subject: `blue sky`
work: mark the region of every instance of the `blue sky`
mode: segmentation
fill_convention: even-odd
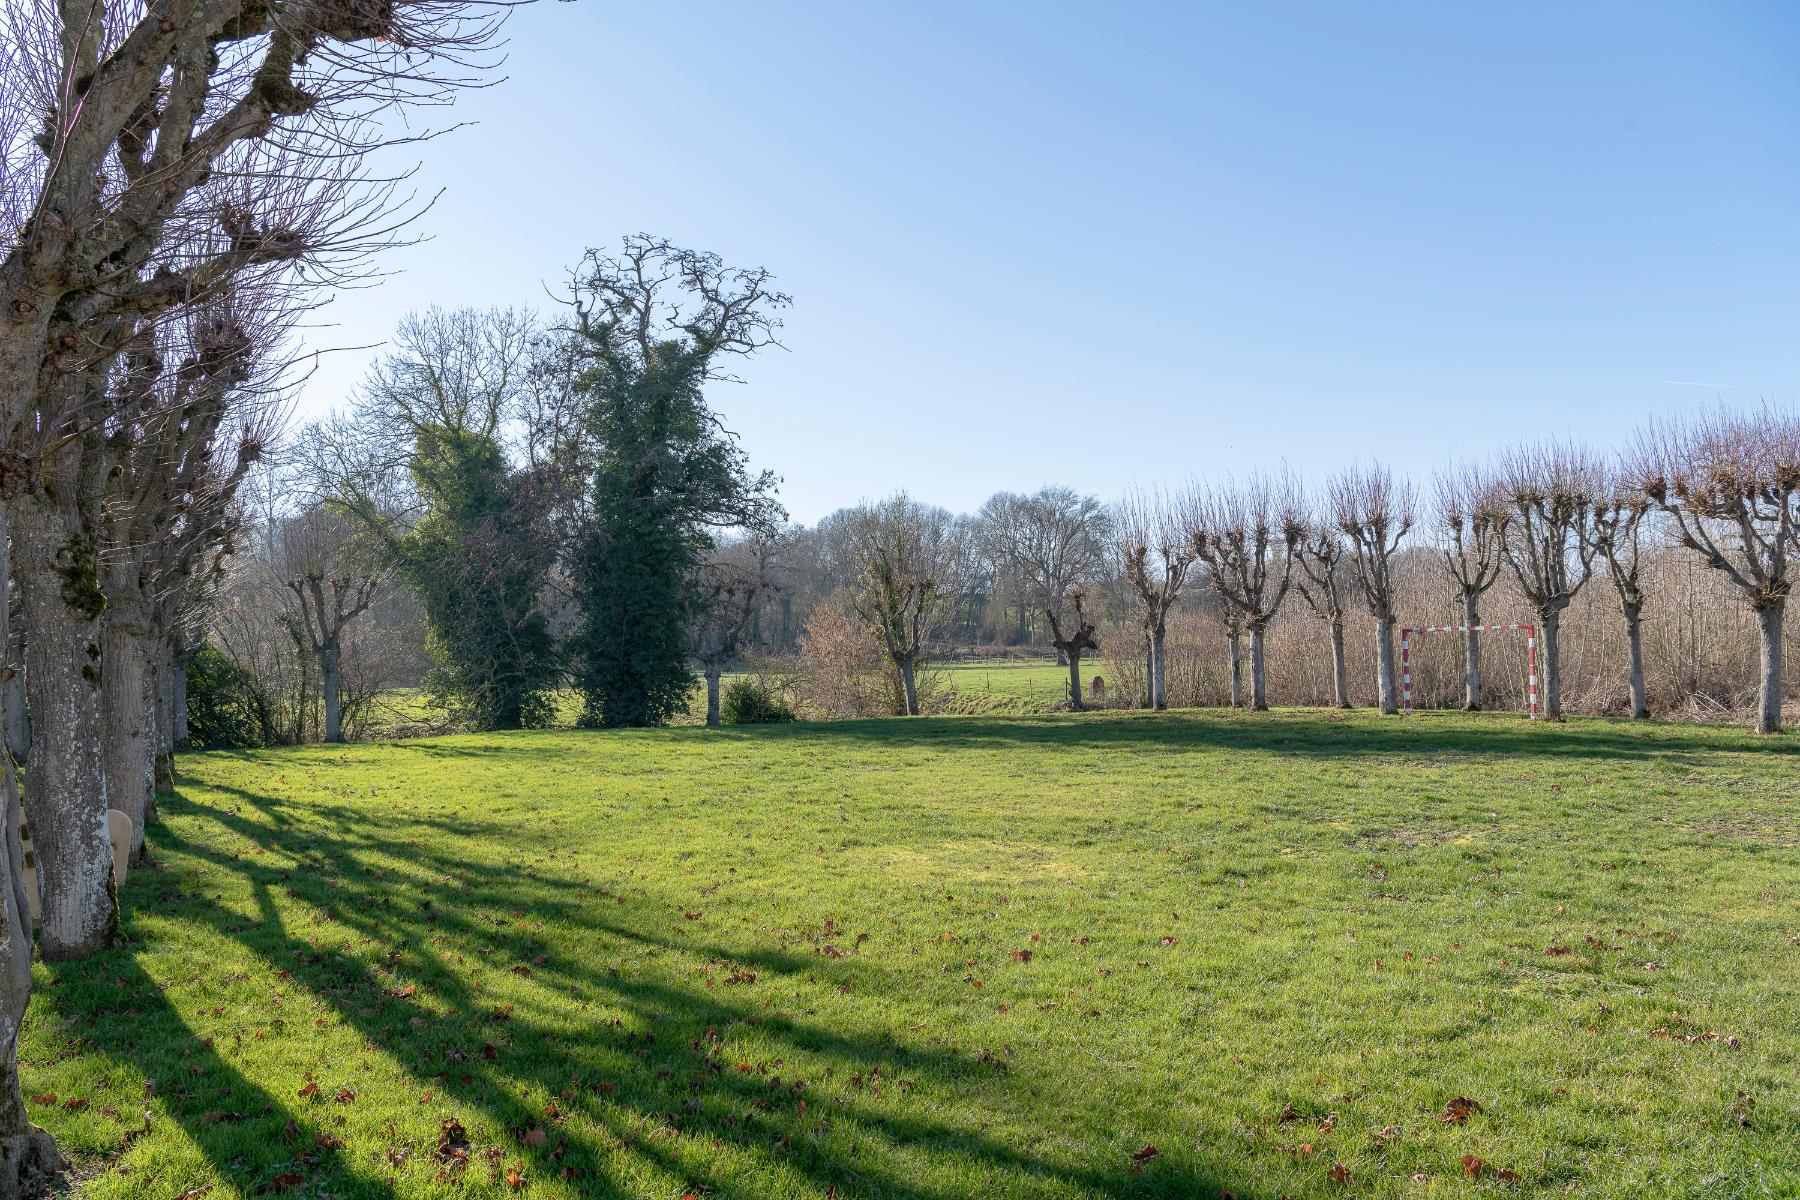
[[[1315,480],[1353,459],[1380,457],[1422,477],[1449,457],[1534,433],[1610,442],[1645,416],[1711,403],[1793,402],[1800,390],[1800,6],[1773,4],[1400,5],[740,4],[619,5],[582,0],[526,7],[512,21],[506,83],[463,98],[457,114],[477,124],[422,149],[421,187],[446,192],[422,226],[432,242],[388,256],[390,279],[335,302],[308,341],[320,347],[381,341],[404,312],[434,303],[550,305],[546,293],[585,249],[642,230],[773,270],[795,299],[784,341],[713,397],[799,520],[902,487],[929,501],[969,510],[994,491],[1062,482],[1111,498],[1132,482],[1181,481],[1283,460]],[[342,404],[368,353],[328,355],[298,401],[302,418]]]

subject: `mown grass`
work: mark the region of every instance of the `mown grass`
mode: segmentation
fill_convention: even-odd
[[[821,1196],[1393,1196],[1773,1197],[1799,1194],[1800,848],[1793,742],[1710,728],[1582,720],[1541,728],[1505,716],[1414,718],[1286,712],[937,719],[610,734],[550,732],[189,756],[152,839],[160,868],[134,873],[124,892],[130,945],[79,965],[42,967],[22,1055],[34,1116],[90,1165],[88,1197]]]

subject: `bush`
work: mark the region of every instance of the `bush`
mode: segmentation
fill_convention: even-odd
[[[208,643],[191,658],[186,677],[188,740],[197,748],[252,748],[271,744],[266,702],[250,673],[234,659]]]
[[[722,704],[722,720],[730,724],[758,724],[794,722],[797,718],[794,710],[770,687],[754,679],[741,678],[733,681],[725,688]]]

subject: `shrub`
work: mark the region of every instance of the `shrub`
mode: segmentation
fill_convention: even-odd
[[[190,743],[199,748],[251,748],[271,744],[266,700],[249,671],[228,655],[207,643],[191,658],[186,674],[187,730]]]
[[[726,688],[722,703],[722,720],[730,724],[757,724],[794,722],[797,718],[794,710],[770,687],[754,679],[741,678],[732,681]]]

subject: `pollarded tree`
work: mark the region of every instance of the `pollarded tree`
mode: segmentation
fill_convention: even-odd
[[[1537,619],[1545,716],[1555,721],[1561,717],[1560,616],[1590,576],[1597,548],[1594,538],[1594,503],[1602,484],[1602,468],[1589,452],[1577,446],[1547,442],[1519,446],[1502,457],[1496,471],[1497,493],[1504,512],[1501,549]]]
[[[1733,583],[1757,617],[1762,645],[1756,730],[1760,733],[1780,732],[1783,713],[1783,630],[1786,604],[1793,588],[1793,560],[1800,551],[1800,417],[1767,407],[1748,415],[1722,410],[1650,429],[1639,440],[1636,469],[1646,494],[1670,517],[1678,540]]]
[[[1192,495],[1136,492],[1128,493],[1115,510],[1113,522],[1115,548],[1122,574],[1136,602],[1145,643],[1147,675],[1147,706],[1158,710],[1167,708],[1165,650],[1168,615],[1180,598],[1186,581],[1198,557],[1191,531],[1195,525]]]
[[[790,304],[765,269],[727,268],[716,255],[676,247],[664,239],[634,234],[616,255],[591,250],[574,276],[569,346],[579,366],[574,391],[584,401],[594,451],[589,528],[575,550],[572,567],[583,627],[577,640],[585,723],[608,726],[655,725],[686,709],[693,684],[688,648],[701,570],[715,531],[732,528],[771,532],[784,515],[773,497],[774,475],[752,472],[742,446],[709,405],[704,389],[715,381],[730,381],[729,365],[778,342],[780,310]]]
[[[1593,509],[1593,537],[1600,556],[1607,562],[1609,578],[1615,588],[1627,629],[1628,647],[1628,684],[1633,718],[1648,719],[1650,715],[1647,701],[1641,623],[1646,596],[1641,579],[1643,556],[1641,541],[1644,523],[1653,506],[1637,481],[1613,474],[1604,481]]]
[[[1377,672],[1379,711],[1391,715],[1399,711],[1394,644],[1395,624],[1393,562],[1401,542],[1411,530],[1415,515],[1415,494],[1410,482],[1396,478],[1388,468],[1376,464],[1354,467],[1339,475],[1328,487],[1333,522],[1351,544],[1351,560],[1362,597],[1377,626]]]
[[[1440,473],[1435,480],[1437,506],[1435,515],[1441,553],[1461,601],[1463,623],[1471,628],[1481,624],[1480,607],[1482,596],[1498,579],[1502,564],[1506,510],[1493,482],[1476,468],[1465,466]],[[1472,631],[1465,633],[1465,712],[1480,709],[1480,635]]]
[[[1344,637],[1344,620],[1353,584],[1346,556],[1351,551],[1344,535],[1333,522],[1315,516],[1307,519],[1305,534],[1295,546],[1296,559],[1302,570],[1295,584],[1314,614],[1328,624],[1332,657],[1334,703],[1341,709],[1351,709]]]
[[[282,583],[295,595],[299,611],[299,627],[307,648],[317,661],[320,673],[324,720],[322,733],[325,743],[342,743],[342,653],[346,631],[374,602],[388,574],[357,541],[351,519],[316,502],[287,517],[278,531]]]
[[[945,622],[974,567],[968,527],[943,509],[923,505],[900,493],[886,500],[844,511],[832,518],[851,582],[846,593],[859,622],[874,637],[899,675],[906,716],[920,712],[915,673],[934,636]]]
[[[1096,625],[1084,613],[1085,593],[1079,585],[1068,591],[1066,608],[1060,613],[1056,607],[1046,605],[1044,611],[1052,632],[1052,645],[1064,656],[1069,672],[1070,709],[1077,711],[1085,710],[1080,670],[1081,659],[1086,653],[1100,650]]]
[[[1242,485],[1230,485],[1214,490],[1195,508],[1197,523],[1191,532],[1194,551],[1207,566],[1212,583],[1225,603],[1237,612],[1250,635],[1251,710],[1267,711],[1265,640],[1268,624],[1280,608],[1292,581],[1296,549],[1306,530],[1297,490],[1291,476],[1276,477],[1257,477]]]

